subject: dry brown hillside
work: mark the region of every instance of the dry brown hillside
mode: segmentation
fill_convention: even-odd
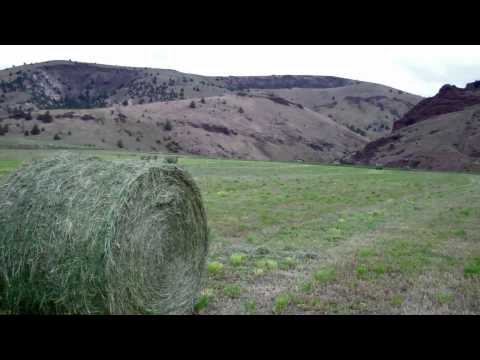
[[[133,150],[169,151],[240,158],[293,160],[298,159],[325,161],[337,160],[363,147],[365,143],[391,131],[393,121],[411,109],[421,98],[386,86],[331,76],[311,76],[301,75],[225,77],[201,76],[165,69],[138,68],[82,63],[71,61],[51,61],[42,63],[25,65],[0,71],[0,119],[3,123],[0,134],[9,137],[24,136],[25,132],[40,139],[55,139],[72,144],[89,144],[104,148],[121,147]],[[53,116],[53,123],[37,117],[49,110]],[[193,99],[198,105],[193,109],[188,106]],[[32,127],[36,122],[40,132]]]
[[[78,145],[91,145],[104,148],[122,148],[131,150],[152,151],[164,151],[178,153],[198,154],[246,159],[255,159],[335,161],[364,146],[366,142],[363,138],[325,116],[308,109],[299,107],[293,104],[287,105],[280,104],[269,98],[250,96],[227,95],[206,98],[203,104],[201,99],[185,100],[138,105],[133,106],[75,110],[50,110],[51,120],[45,115],[46,111],[34,112],[31,120],[9,118],[2,123],[10,128],[4,136],[15,137],[24,136],[24,129],[28,131],[31,138],[53,140],[55,136],[59,142]],[[36,123],[41,132],[36,135],[30,134]]]
[[[271,90],[267,92],[300,104],[322,114],[347,127],[370,140],[376,139],[391,132],[394,122],[399,119],[422,99],[420,96],[414,95],[382,85],[365,82],[354,82],[344,86],[325,89],[312,89],[300,88]],[[257,90],[256,93],[265,93],[265,90]]]

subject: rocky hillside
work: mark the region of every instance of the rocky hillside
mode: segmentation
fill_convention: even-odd
[[[44,63],[30,64],[0,71],[0,119],[3,123],[0,135],[11,137],[30,135],[34,124],[44,130],[34,136],[51,140],[55,136],[65,142],[76,144],[88,144],[108,148],[115,147],[120,139],[124,148],[144,150],[164,150],[244,158],[273,159],[301,159],[332,161],[360,149],[367,142],[390,132],[394,121],[411,109],[421,98],[386,86],[330,76],[245,76],[213,77],[181,73],[174,70],[124,67],[82,63],[71,61],[50,61]],[[175,129],[164,135],[161,129],[168,119]],[[140,132],[143,136],[128,136],[124,139],[120,138],[117,126],[121,126],[124,135]],[[193,109],[188,106],[193,99],[198,106]],[[51,112],[53,121],[47,120],[46,110]]]
[[[466,85],[465,89],[458,88],[455,86],[447,84],[442,87],[437,95],[433,97],[425,99],[420,102],[403,116],[399,121],[395,122],[394,126],[394,130],[402,128],[428,119],[438,115],[460,111],[472,105],[480,104],[480,80]]]
[[[386,166],[458,171],[463,170],[469,170],[480,171],[480,83],[478,81],[467,85],[464,90],[450,85],[443,86],[437,95],[422,101],[408,112],[404,117],[395,123],[393,133],[370,143],[361,151],[355,154],[352,159],[357,163],[370,164],[382,164]]]

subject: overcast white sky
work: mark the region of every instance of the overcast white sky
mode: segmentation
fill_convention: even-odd
[[[174,69],[179,71],[203,75],[283,75],[287,74],[318,75],[329,75],[379,83],[423,96],[433,96],[443,84],[448,83],[463,87],[467,83],[480,79],[480,46],[373,46],[317,45],[313,46],[233,45],[154,45],[150,46],[140,45],[30,45],[0,45],[0,69],[22,64],[52,60],[66,60],[117,65]]]

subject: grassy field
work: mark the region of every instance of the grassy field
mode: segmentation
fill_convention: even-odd
[[[196,311],[205,314],[480,314],[480,175],[393,170],[382,170],[348,167],[289,163],[218,160],[182,157],[178,163],[189,170],[201,188],[212,234],[207,278]],[[0,178],[20,165],[23,161],[44,156],[54,152],[47,150],[5,150],[0,150]],[[82,150],[108,158],[141,157],[131,153]]]

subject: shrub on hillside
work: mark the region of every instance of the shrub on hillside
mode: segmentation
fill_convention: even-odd
[[[31,135],[39,135],[41,132],[37,124],[34,124],[34,125],[31,131]]]
[[[9,129],[8,124],[3,125],[5,126],[0,125],[0,136],[4,136],[7,132],[8,134]]]
[[[170,131],[174,128],[173,127],[171,123],[170,120],[167,120],[165,124],[164,125],[164,130],[166,131]]]
[[[50,123],[54,121],[54,120],[49,111],[45,112],[47,113],[37,115],[37,120],[38,120],[44,123]]]

